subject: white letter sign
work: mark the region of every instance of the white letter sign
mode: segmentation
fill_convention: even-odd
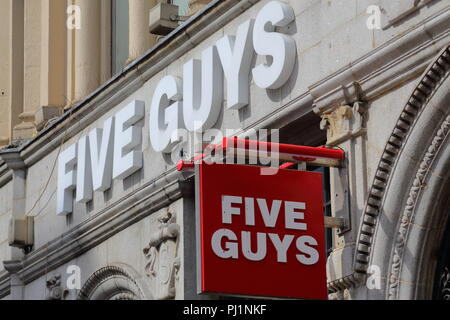
[[[294,40],[288,36],[274,31],[276,27],[285,27],[296,19],[292,8],[286,4],[278,1],[272,1],[265,5],[258,14],[255,23],[253,37],[253,43],[256,54],[270,56],[273,63],[269,64],[263,64],[256,66],[253,70],[253,75],[255,83],[261,88],[266,89],[276,89],[284,85],[289,78],[294,68],[296,52],[296,45]]]
[[[104,128],[102,129],[97,128],[92,130],[89,134],[89,138],[91,157],[91,163],[93,182],[93,187],[94,191],[104,191],[110,188],[112,179],[113,151],[113,142],[114,138],[113,134],[114,130],[114,118],[112,117],[104,121]]]
[[[134,125],[144,117],[145,103],[142,101],[135,100],[117,113],[115,117],[114,157],[113,172],[113,179],[124,179],[142,167],[142,152],[134,149],[141,144],[142,138],[142,130],[141,126]]]
[[[252,59],[254,55],[254,51],[252,45],[252,32],[254,21],[252,18],[239,26],[236,37],[227,35],[218,41],[216,44],[218,52],[222,65],[227,85],[227,109],[238,109],[246,106],[249,102],[249,94],[250,70]]]
[[[169,152],[177,140],[172,139],[177,136],[173,134],[178,128],[184,128],[181,116],[182,106],[182,83],[180,79],[172,76],[165,76],[159,83],[154,93],[152,100],[149,119],[149,128],[150,140],[154,150],[157,152]]]
[[[57,215],[66,215],[72,212],[73,202],[73,189],[75,188],[76,180],[76,172],[75,168],[76,162],[76,153],[77,145],[73,144],[67,148],[67,149],[60,153],[58,160],[58,177],[57,200]]]

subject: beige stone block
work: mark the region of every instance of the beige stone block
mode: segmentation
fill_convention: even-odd
[[[19,118],[22,122],[14,127],[13,130],[13,140],[28,139],[32,138],[36,133],[36,128],[34,122],[34,113],[32,112],[25,112],[21,114],[20,113]]]
[[[9,146],[10,141],[9,137],[4,136],[0,136],[0,150],[3,147],[7,146],[8,144]]]

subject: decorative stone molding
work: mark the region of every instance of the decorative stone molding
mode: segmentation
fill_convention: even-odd
[[[51,277],[51,278],[46,281],[47,293],[47,300],[63,300],[67,293],[68,293],[67,289],[64,289],[61,284],[61,276],[62,275],[58,274]]]
[[[429,67],[424,74],[416,88],[408,100],[389,138],[379,163],[362,216],[360,228],[358,235],[355,257],[355,261],[353,278],[360,284],[365,278],[367,269],[369,265],[370,257],[375,229],[377,224],[382,201],[391,172],[398,157],[399,152],[407,137],[421,109],[427,105],[428,100],[432,95],[439,83],[449,75],[450,67],[450,46],[446,46],[441,52],[436,60]],[[343,287],[348,288],[350,284],[347,284]],[[333,292],[335,288],[330,288]]]
[[[143,300],[151,297],[145,297],[144,292],[137,282],[134,276],[122,267],[116,266],[107,266],[96,271],[86,282],[78,294],[78,300]]]
[[[408,197],[405,208],[400,219],[400,226],[397,233],[389,278],[388,298],[392,300],[397,298],[399,282],[407,236],[409,230],[411,226],[411,220],[413,216],[419,195],[424,187],[423,182],[428,174],[432,163],[440,148],[445,138],[448,134],[450,130],[450,117],[449,115],[441,125],[432,141],[432,142],[420,164]]]
[[[364,125],[364,114],[366,110],[363,103],[359,102],[355,102],[352,107],[345,105],[337,107],[333,111],[322,114],[322,120],[319,127],[323,130],[327,129],[327,140],[326,144],[332,146],[337,145],[349,139],[357,137],[366,132]]]
[[[10,170],[23,170],[27,169],[27,167],[21,155],[19,150],[16,148],[9,148],[1,151],[0,152],[0,159],[4,161]]]
[[[178,255],[178,239],[180,232],[180,226],[175,222],[176,216],[167,209],[163,211],[158,220],[159,224],[159,230],[151,236],[148,246],[144,248],[143,252],[147,260],[145,268],[146,274],[154,284],[156,300],[171,299],[175,297],[175,282],[177,279],[180,266],[180,261]]]
[[[345,247],[338,248],[334,248],[332,253],[328,256],[327,263],[327,285],[330,291],[338,294],[334,295],[332,294],[330,298],[341,298],[343,291],[347,288],[352,287],[358,282],[354,278],[351,262],[353,259],[355,248],[354,243],[349,243],[343,246]]]
[[[440,280],[440,284],[442,300],[450,300],[450,271],[447,269],[449,268],[445,268],[439,280]]]
[[[327,88],[325,91],[321,82],[320,82],[309,87],[309,91],[314,101],[314,112],[318,114],[324,114],[331,113],[338,107],[347,105],[348,106],[352,105],[353,102],[359,101],[363,101],[364,99],[361,86],[358,82],[351,80],[348,85],[344,85],[336,83],[337,86],[333,88]],[[340,75],[340,79],[341,77],[344,75]]]

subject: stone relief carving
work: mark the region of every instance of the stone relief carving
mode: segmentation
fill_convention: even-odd
[[[349,139],[354,138],[364,133],[365,133],[364,114],[366,109],[363,103],[359,102],[355,102],[352,107],[346,105],[340,106],[328,113],[323,114],[320,126],[321,130],[327,130],[327,145],[337,145]]]
[[[446,267],[440,279],[440,284],[442,289],[441,291],[441,295],[443,300],[450,300],[450,272],[447,267]]]
[[[175,281],[178,280],[178,272],[180,267],[180,263],[178,255],[178,241],[180,230],[180,226],[175,222],[176,217],[170,210],[166,210],[158,217],[159,226],[159,230],[152,235],[148,244],[143,251],[147,261],[145,268],[146,275],[155,283],[155,299],[170,299],[175,297]]]
[[[405,208],[400,220],[401,221],[397,236],[389,279],[389,299],[396,299],[397,295],[401,268],[402,267],[403,257],[408,232],[411,225],[411,221],[417,202],[418,196],[423,187],[423,183],[429,171],[431,165],[443,141],[450,129],[450,116],[448,116],[442,124],[437,132],[422,161],[417,172],[407,200]]]
[[[140,286],[133,272],[120,266],[113,265],[101,268],[92,274],[85,283],[79,292],[77,298],[79,300],[139,300],[150,299],[153,297],[149,294],[145,294],[144,286]]]
[[[50,279],[49,278],[46,282],[47,292],[47,300],[63,300],[66,295],[68,291],[61,286],[61,276],[60,274],[52,276]]]

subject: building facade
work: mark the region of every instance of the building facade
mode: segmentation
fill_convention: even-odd
[[[161,83],[169,79],[187,79],[189,65],[200,73],[191,90],[209,98],[194,86],[225,88],[212,94],[210,108],[218,111],[203,123],[224,133],[230,128],[234,135],[244,137],[254,130],[277,129],[280,143],[344,149],[346,156],[343,168],[330,168],[325,176],[331,216],[344,219],[345,224],[330,231],[327,265],[327,284],[330,299],[450,299],[450,147],[450,6],[446,0],[345,0],[250,0],[174,1],[167,11],[162,0],[0,0],[0,59],[0,124],[0,299],[214,299],[218,296],[197,294],[194,175],[177,172],[175,155],[194,156],[162,133],[170,123],[162,121],[156,140],[152,136],[152,105]],[[87,140],[104,141],[114,116],[116,126],[121,112],[130,106],[142,116],[124,121],[139,129],[125,147],[142,153],[141,165],[125,174],[113,174],[113,167],[103,166],[97,191],[77,197],[72,184],[61,190],[61,161],[72,148],[75,155]],[[248,71],[240,74],[237,98],[231,94],[232,76],[222,62],[218,47],[226,43],[234,51],[240,51]],[[257,37],[258,26],[262,33],[280,35],[272,39],[294,58],[284,60],[277,78],[271,84],[253,70],[275,67],[278,51]],[[176,87],[173,95],[163,91],[157,110],[187,98],[188,91]],[[210,79],[204,65],[210,58],[213,71]],[[72,175],[82,167],[78,152],[78,164],[72,163]],[[106,167],[115,178],[107,180]],[[90,179],[99,172],[92,168]]]

